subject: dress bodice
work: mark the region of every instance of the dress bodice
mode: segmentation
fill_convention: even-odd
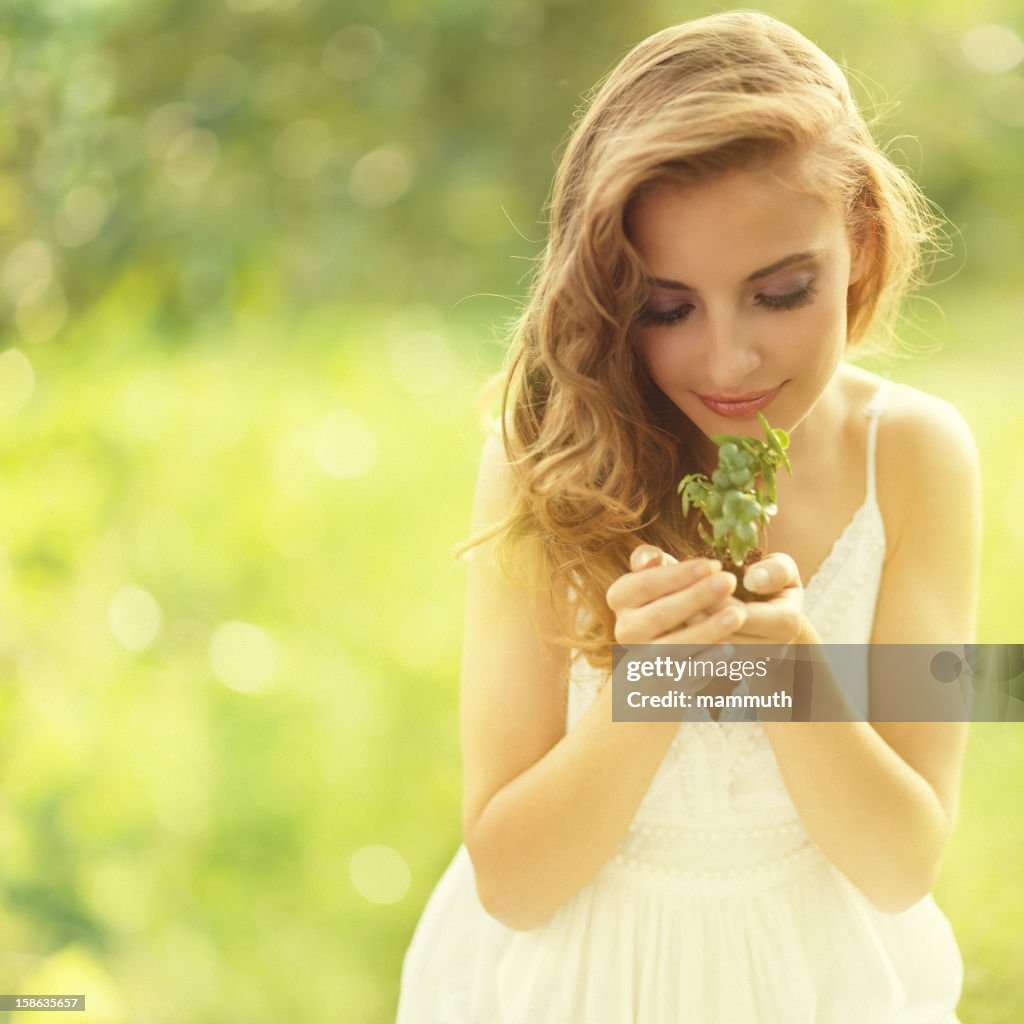
[[[626,834],[605,872],[637,870],[652,877],[669,876],[673,885],[705,884],[713,878],[728,888],[763,885],[767,875],[800,871],[802,859],[818,852],[802,824],[783,781],[765,732],[756,722],[746,721],[743,709],[723,709],[720,721],[713,721],[706,711],[691,714],[681,725]],[[866,496],[805,589],[805,611],[824,643],[865,644],[863,672],[844,672],[850,700],[866,717],[868,696],[866,658],[885,555],[885,531],[876,493],[875,458],[877,428],[887,385],[883,383],[865,409],[868,425]],[[577,659],[570,678],[567,726],[575,725],[597,693],[605,677]]]

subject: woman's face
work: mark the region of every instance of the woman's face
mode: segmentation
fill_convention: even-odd
[[[638,354],[656,385],[707,436],[724,433],[762,433],[756,417],[761,410],[773,426],[791,430],[802,421],[828,387],[841,360],[846,340],[846,297],[857,272],[845,221],[839,210],[819,198],[786,186],[783,167],[733,172],[710,182],[689,186],[663,185],[638,201],[628,218],[628,232],[650,275],[650,297],[631,332]]]

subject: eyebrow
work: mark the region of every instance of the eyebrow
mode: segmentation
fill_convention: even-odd
[[[750,274],[746,279],[747,283],[759,280],[791,265],[805,261],[820,255],[821,249],[802,252],[789,255],[765,267],[759,269]],[[666,289],[696,291],[692,286],[678,281],[656,278],[650,278],[649,283]]]

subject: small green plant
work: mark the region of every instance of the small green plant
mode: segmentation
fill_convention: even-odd
[[[725,566],[730,561],[736,566],[743,566],[749,553],[758,545],[760,534],[777,510],[776,471],[783,466],[792,475],[792,469],[785,451],[789,444],[788,434],[784,430],[771,427],[762,413],[757,415],[765,430],[767,442],[746,436],[716,435],[711,438],[718,446],[718,466],[710,479],[703,473],[689,474],[678,485],[684,517],[692,507],[700,510],[711,529],[710,534],[703,521],[698,527],[699,534]]]

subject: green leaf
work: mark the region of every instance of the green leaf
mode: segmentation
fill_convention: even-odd
[[[749,548],[745,547],[742,541],[734,535],[729,542],[729,550],[733,563],[738,566],[743,564],[744,559]]]
[[[736,514],[741,526],[745,523],[750,523],[760,518],[762,514],[762,507],[760,501],[753,497],[747,496]]]
[[[689,474],[680,481],[677,488],[677,493],[682,494],[685,489],[687,489],[692,482],[697,482],[706,483],[707,477],[701,473],[696,473],[694,474]]]
[[[789,445],[789,434],[781,428],[772,428],[763,413],[758,412],[758,419],[765,431],[768,445],[777,455],[780,463],[785,466],[791,473],[791,467],[785,452]]]
[[[723,508],[726,515],[733,517],[738,516],[742,510],[744,501],[743,496],[739,491],[733,490],[729,490],[724,496]]]
[[[735,531],[736,537],[750,549],[756,544],[757,538],[757,530],[753,521],[745,521],[738,524]]]

